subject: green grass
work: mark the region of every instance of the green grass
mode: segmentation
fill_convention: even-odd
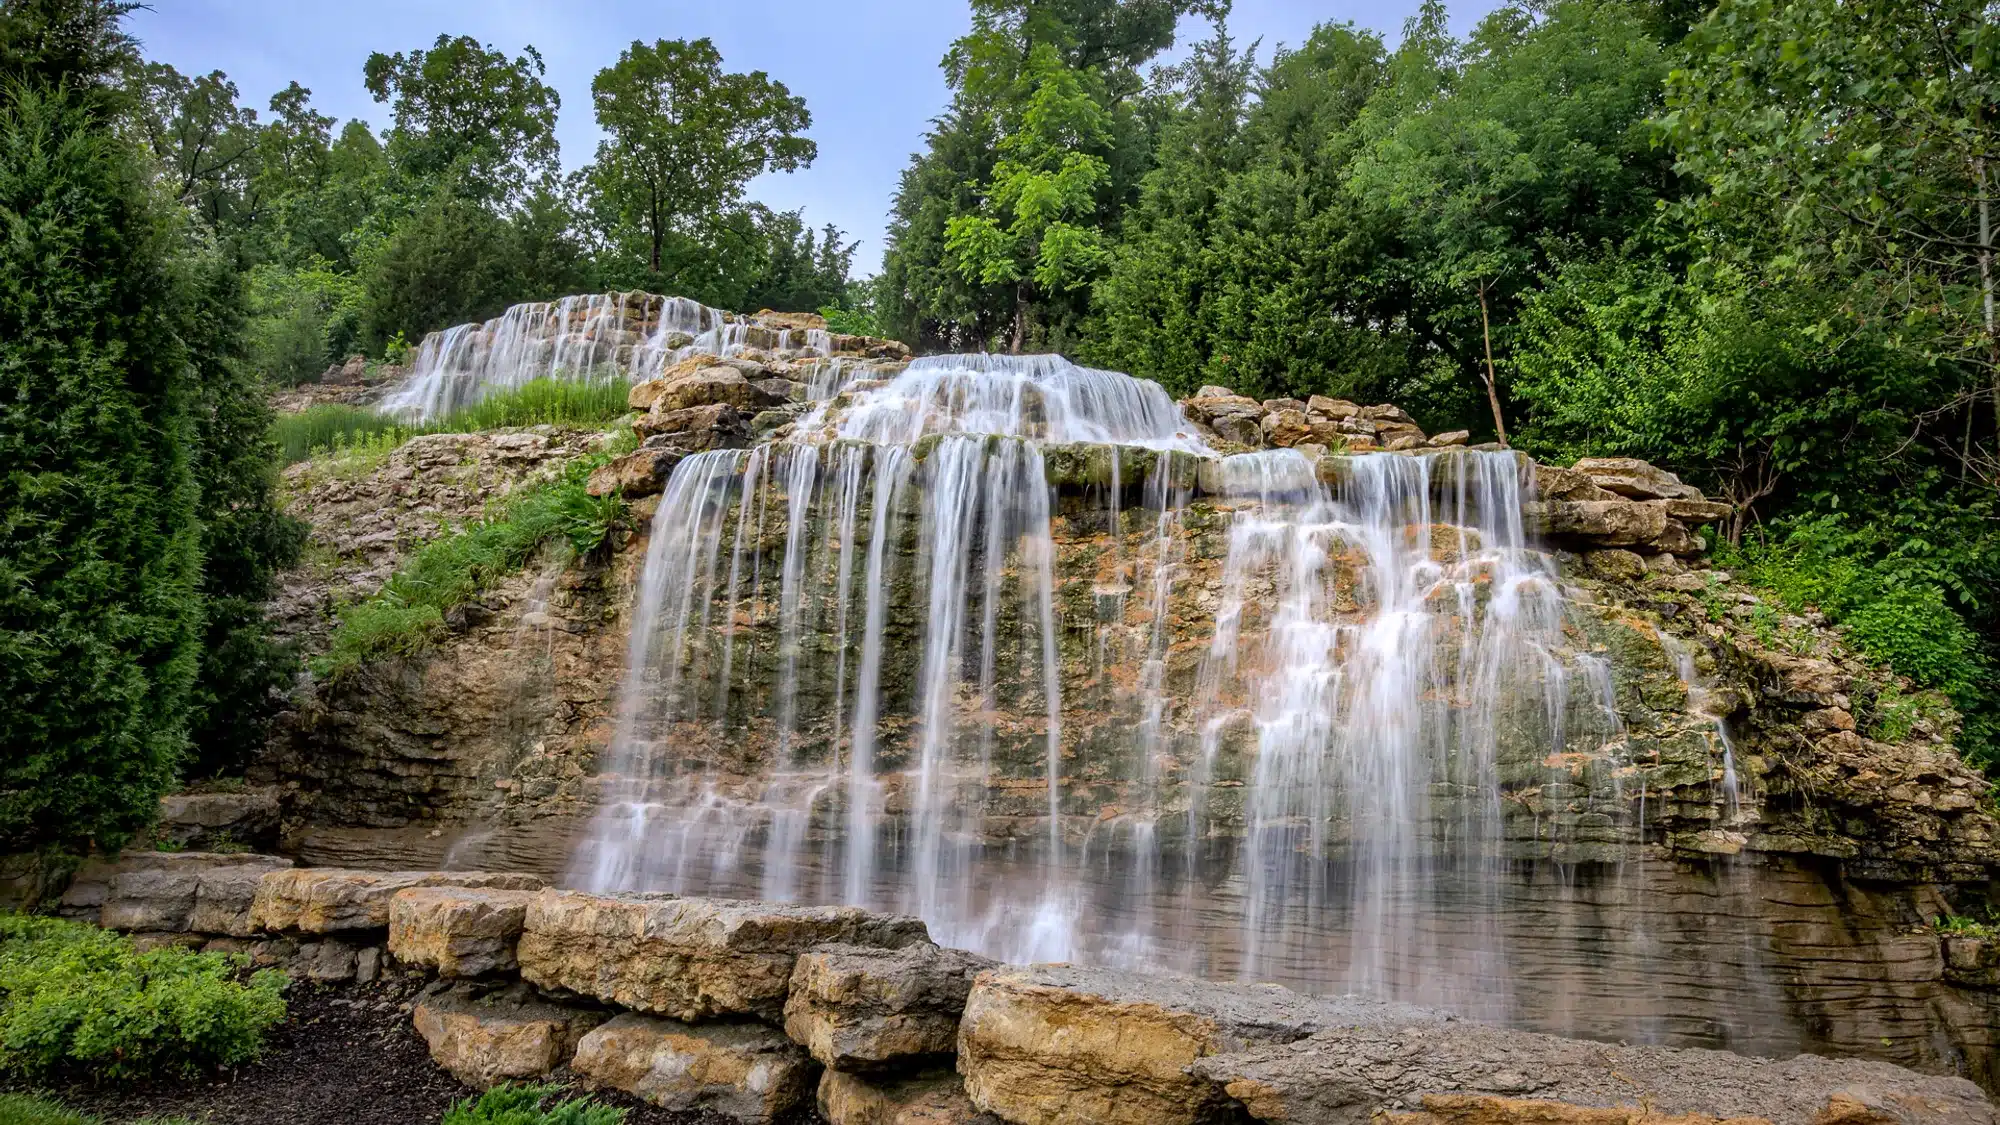
[[[529,486],[494,504],[485,517],[416,550],[377,594],[342,609],[327,650],[311,663],[316,675],[337,680],[370,659],[387,654],[417,652],[443,630],[445,614],[524,566],[539,551],[551,543],[574,558],[600,545],[624,509],[618,497],[591,497],[585,491],[589,473],[622,448],[571,463],[560,478]]]
[[[0,1094],[0,1125],[106,1125],[104,1119],[70,1110],[57,1102],[24,1094]],[[130,1122],[129,1125],[199,1125],[190,1118],[146,1118]]]
[[[453,1105],[443,1117],[441,1125],[621,1125],[626,1115],[626,1110],[593,1103],[585,1099],[571,1099],[544,1106],[544,1102],[562,1092],[559,1087],[544,1085],[497,1086],[475,1099],[469,1098]]]
[[[192,1078],[254,1059],[261,1051],[265,1032],[286,1017],[283,975],[266,969],[242,984],[235,977],[240,960],[173,947],[139,952],[126,937],[90,925],[22,915],[0,914],[0,1070],[27,1081],[124,1080],[167,1076]]]
[[[280,416],[274,422],[274,435],[285,464],[295,463],[323,453],[389,450],[420,434],[477,432],[492,429],[546,425],[585,427],[606,425],[627,414],[630,385],[621,379],[561,380],[540,379],[492,396],[428,423],[410,424],[368,408],[335,404],[315,406],[296,414]]]

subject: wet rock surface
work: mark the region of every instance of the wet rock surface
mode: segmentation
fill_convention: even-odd
[[[1621,1109],[1650,1116],[1761,1120],[1776,1125],[1809,1125],[1837,1120],[1982,1125],[1996,1121],[1995,1109],[1977,1087],[1966,1079],[1925,1077],[1889,1065],[1803,1055],[1786,1060],[1755,1059],[1716,1051],[1609,1045],[1451,1021],[1401,1027],[1376,1025],[1330,1028],[1293,1043],[1198,1059],[1188,1073],[1219,1084],[1260,1122],[1360,1124],[1385,1111],[1426,1111],[1443,1120],[1543,1121],[1558,1105],[1584,1109]]]
[[[1210,1121],[1226,1115],[1230,1096],[1188,1068],[1199,1059],[1260,1044],[1292,1042],[1338,1024],[1402,1024],[1448,1017],[1405,1006],[1311,998],[1276,987],[1219,984],[1163,975],[1145,975],[1060,966],[997,969],[979,976],[969,998],[960,1031],[958,1066],[973,1104],[1019,1125],[1167,1125]]]

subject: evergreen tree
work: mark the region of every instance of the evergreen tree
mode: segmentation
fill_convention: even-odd
[[[148,172],[116,132],[120,99],[113,78],[131,62],[131,47],[117,26],[128,5],[97,0],[9,0],[0,10],[0,698],[0,847],[114,845],[147,821],[185,754],[191,692],[200,660],[199,525],[189,357],[178,330],[173,220],[151,201]]]

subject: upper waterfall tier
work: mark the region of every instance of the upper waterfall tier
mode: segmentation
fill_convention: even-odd
[[[932,434],[992,435],[1028,438],[1050,443],[1085,442],[1136,445],[1193,452],[1210,452],[1176,404],[1158,384],[1119,373],[1080,367],[1057,355],[1012,356],[977,354],[921,358],[885,383],[861,386],[838,421],[837,437],[879,444],[909,444]]]
[[[581,295],[513,306],[498,318],[431,333],[422,341],[410,380],[384,402],[384,409],[413,420],[427,420],[470,404],[497,389],[513,388],[538,378],[615,378],[635,382],[655,378],[677,361],[696,353],[728,358],[751,348],[788,356],[833,354],[835,342],[818,317],[792,316],[748,317],[711,308],[689,299],[634,292]]]

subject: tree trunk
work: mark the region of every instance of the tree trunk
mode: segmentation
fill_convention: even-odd
[[[1483,376],[1499,444],[1505,449],[1509,444],[1501,408],[1497,396],[1494,364],[1491,345],[1490,324],[1487,297],[1487,281],[1481,280],[1478,284],[1478,293],[1482,316],[1482,329],[1485,353],[1485,368]]]
[[[656,187],[649,192],[649,214],[651,233],[650,271],[656,275],[660,273],[663,247],[663,218],[660,207],[658,191]]]
[[[1010,354],[1020,355],[1024,346],[1028,303],[1025,285],[1017,285],[1010,344]]]
[[[1987,336],[1990,373],[1993,380],[1994,406],[1996,413],[1996,432],[2000,432],[2000,336],[1996,336],[1996,313],[1992,263],[1993,255],[1990,213],[1985,166],[1985,159],[1983,155],[1975,158],[1974,163],[1978,186],[1979,228],[1979,265],[1983,297],[1984,326]]]

